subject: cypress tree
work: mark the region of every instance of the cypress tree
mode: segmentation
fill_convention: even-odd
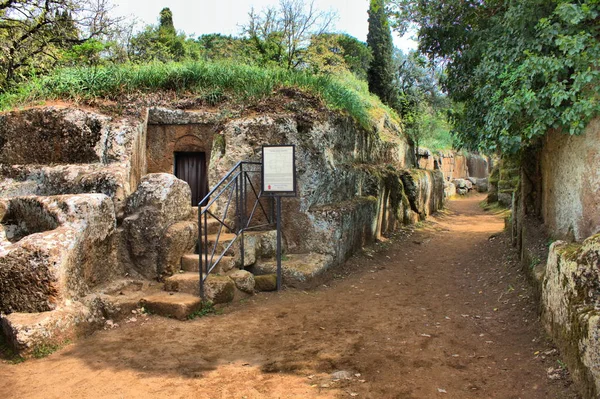
[[[159,18],[159,30],[169,34],[175,35],[176,33],[173,21],[173,15],[171,10],[167,6],[160,11]]]
[[[394,77],[392,56],[393,52],[393,46],[391,32],[387,16],[385,11],[384,0],[370,0],[369,16],[368,21],[369,30],[367,37],[367,45],[371,50],[373,57],[367,75],[368,84],[370,92],[377,95],[384,103],[391,107],[396,108],[397,102],[397,94],[393,82]]]

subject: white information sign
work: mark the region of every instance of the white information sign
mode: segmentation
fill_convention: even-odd
[[[280,193],[295,194],[295,147],[292,145],[280,145],[276,146],[263,146],[263,191],[266,193]]]

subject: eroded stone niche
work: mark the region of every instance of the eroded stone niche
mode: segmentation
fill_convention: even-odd
[[[0,240],[5,239],[13,243],[17,242],[29,235],[54,229],[58,227],[58,222],[55,216],[47,211],[41,204],[33,198],[24,198],[20,201],[15,201],[2,203],[0,213],[1,217],[0,234]]]

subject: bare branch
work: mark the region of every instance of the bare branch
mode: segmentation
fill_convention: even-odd
[[[262,53],[267,43],[279,49],[284,53],[284,59],[279,60],[288,68],[297,67],[301,62],[300,53],[308,47],[312,35],[321,34],[330,29],[336,13],[322,11],[317,8],[315,0],[307,2],[303,0],[280,0],[278,8],[266,8],[259,14],[252,8],[249,13],[249,23],[243,27],[244,33],[254,40]]]

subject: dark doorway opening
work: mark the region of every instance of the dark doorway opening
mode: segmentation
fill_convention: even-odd
[[[206,164],[206,157],[205,152],[175,152],[175,176],[180,179],[185,181],[190,185],[192,196],[192,205],[197,206],[200,201],[208,194],[208,176]]]

